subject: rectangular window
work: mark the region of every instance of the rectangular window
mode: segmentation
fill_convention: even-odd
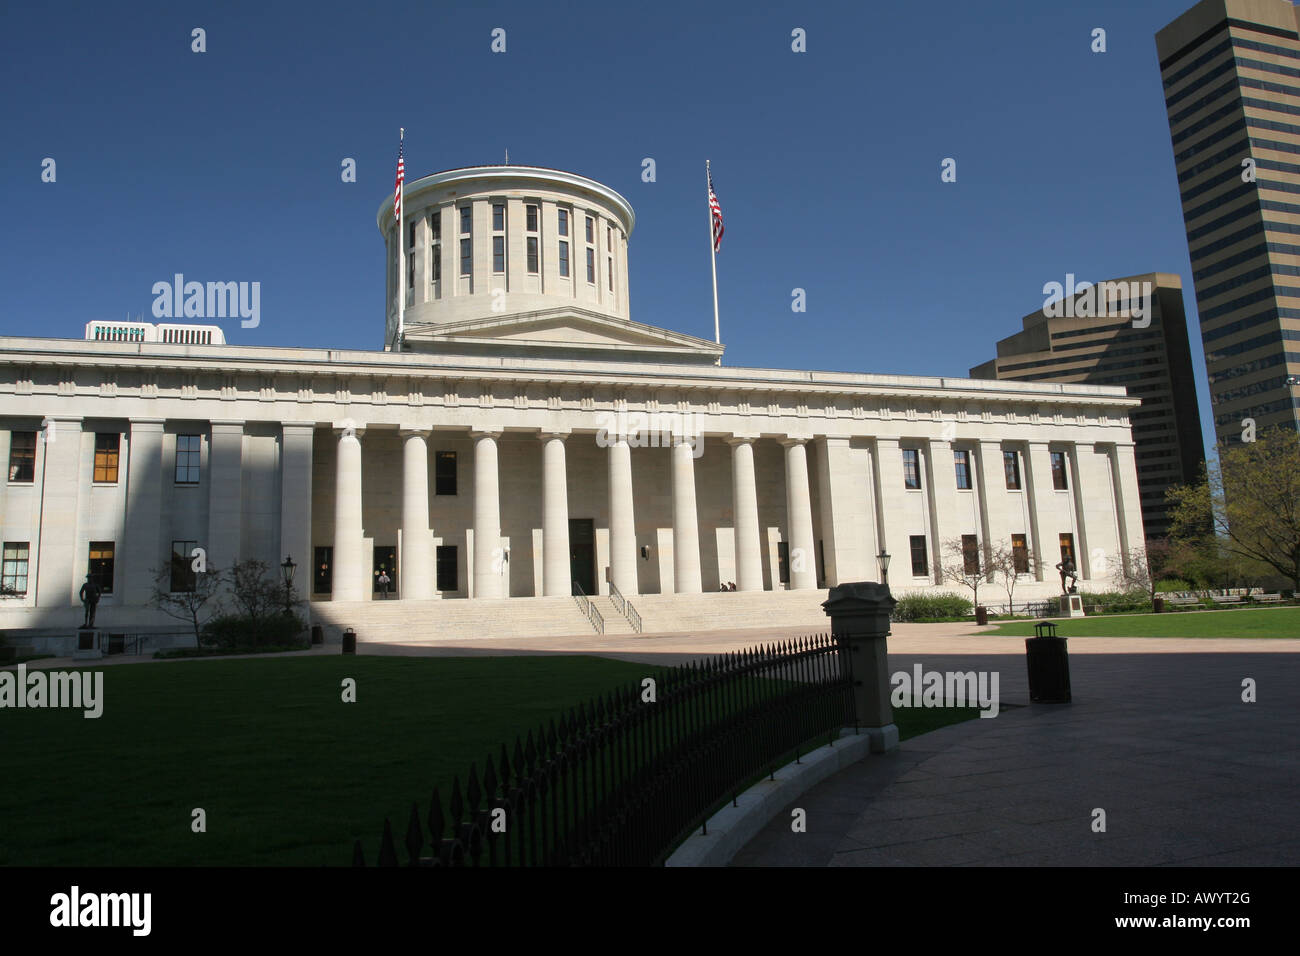
[[[969,575],[978,574],[980,569],[978,541],[975,535],[961,535],[964,574],[965,573]]]
[[[586,260],[587,282],[594,284],[596,280],[595,273],[595,269],[594,248],[586,248]]]
[[[118,479],[118,471],[120,444],[120,433],[97,433],[95,437],[95,451],[93,481],[97,483],[116,483]]]
[[[0,594],[13,595],[26,595],[27,589],[29,550],[29,542],[4,542],[2,565],[0,565]]]
[[[453,451],[436,451],[435,456],[435,495],[457,495],[457,453]]]
[[[566,241],[559,241],[559,275],[566,278],[570,275],[569,252],[569,243]]]
[[[333,548],[329,546],[316,546],[314,550],[313,581],[313,594],[332,594],[332,556]]]
[[[1006,488],[1010,490],[1020,490],[1021,484],[1018,453],[1014,451],[1003,451],[1005,480]]]
[[[498,232],[504,231],[505,204],[494,204],[492,208],[493,210],[493,231]]]
[[[11,437],[8,478],[9,482],[33,482],[36,446],[36,432],[25,432],[13,431]]]
[[[414,248],[416,244],[417,226],[417,222],[413,221],[409,224],[408,248]]]
[[[411,251],[408,255],[407,284],[407,288],[408,292],[413,289],[415,281],[415,253]]]
[[[441,211],[434,211],[430,217],[431,242],[439,242],[441,239]]]
[[[472,207],[463,205],[460,209],[460,231],[462,235],[470,235],[472,230]]]
[[[535,205],[528,205],[526,208],[526,232],[538,232],[538,207]]]
[[[608,287],[609,291],[613,292],[613,261],[611,256],[607,260],[607,269]]]
[[[539,270],[538,238],[534,236],[530,236],[526,238],[527,261],[527,272],[530,274],[537,274]]]
[[[954,451],[954,455],[957,489],[962,490],[970,490],[972,486],[971,482],[970,461],[970,452],[965,450]]]
[[[1050,452],[1053,486],[1055,490],[1068,490],[1065,456],[1064,452]]]
[[[505,255],[504,236],[493,236],[493,273],[504,273],[505,269]]]
[[[175,483],[190,485],[199,483],[200,474],[201,436],[197,435],[176,435]]]
[[[438,591],[458,591],[458,547],[454,545],[445,545],[436,547],[436,586]]]
[[[780,583],[787,585],[790,583],[789,548],[788,542],[778,542],[778,579]]]
[[[612,251],[613,247],[612,227],[607,226],[607,250]]]
[[[587,243],[594,243],[594,219],[591,217],[585,217],[585,238]]]
[[[912,573],[914,577],[921,577],[928,576],[928,558],[926,538],[924,535],[913,535],[909,537],[911,555]]]
[[[192,566],[192,552],[198,546],[196,541],[172,541],[172,547],[169,590],[173,593],[194,592],[196,585],[196,574]]]
[[[461,257],[460,272],[462,276],[470,276],[472,267],[472,255],[471,240],[467,238],[460,241],[461,247]]]
[[[88,572],[95,580],[103,594],[111,594],[113,590],[114,566],[114,542],[89,542]]]
[[[433,245],[432,252],[432,258],[431,281],[436,282],[440,281],[442,277],[441,272],[441,263],[442,259],[440,243]]]
[[[919,452],[915,449],[902,449],[905,485],[906,489],[921,489],[921,480],[919,462]]]
[[[1074,541],[1072,533],[1061,533],[1059,536],[1059,544],[1062,564],[1068,558],[1070,562],[1077,566],[1074,550]]]
[[[567,209],[557,209],[558,219],[558,236],[569,236],[569,214]]]
[[[1015,574],[1029,574],[1028,550],[1026,536],[1022,534],[1014,534],[1010,537],[1012,541],[1013,563]]]

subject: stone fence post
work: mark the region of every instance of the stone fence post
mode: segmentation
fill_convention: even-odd
[[[831,621],[831,633],[846,649],[852,666],[854,705],[859,727],[869,736],[871,753],[880,753],[897,749],[899,742],[898,729],[894,723],[890,698],[887,640],[891,613],[897,602],[891,595],[887,585],[873,582],[854,582],[834,586],[822,606]]]

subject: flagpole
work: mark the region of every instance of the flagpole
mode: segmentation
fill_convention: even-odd
[[[396,340],[394,344],[396,352],[401,350],[404,333],[405,273],[404,216],[404,176],[401,186],[401,196],[398,202],[397,228],[399,235],[398,258],[397,264],[398,276],[398,293],[399,319]],[[404,128],[399,128],[399,157],[404,143]]]
[[[712,198],[710,161],[706,159],[706,195],[709,219],[709,237],[711,256],[713,291],[713,302],[715,321],[715,344],[720,344],[720,332],[717,285],[716,264],[716,243],[714,239],[714,218],[711,204]],[[720,366],[720,356],[714,363]]]

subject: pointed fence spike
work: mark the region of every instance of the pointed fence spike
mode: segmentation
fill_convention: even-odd
[[[413,802],[411,808],[405,840],[405,845],[410,858],[409,865],[414,866],[418,865],[421,851],[424,844],[419,815],[418,803]]]
[[[398,865],[391,825],[389,818],[385,817],[384,828],[377,865],[384,867],[394,867]]]
[[[366,864],[360,839],[354,841],[354,848],[352,865],[355,867],[364,867]]]
[[[449,803],[449,809],[451,814],[453,835],[459,828],[462,819],[464,808],[464,804],[462,798],[458,775],[454,777],[452,794]]]
[[[441,804],[439,790],[435,787],[431,795],[428,822],[430,833],[430,843],[436,850],[445,830],[445,820]]]
[[[482,797],[477,774],[476,763],[471,763],[471,767],[466,789],[466,796],[468,808],[471,818],[477,811]]]

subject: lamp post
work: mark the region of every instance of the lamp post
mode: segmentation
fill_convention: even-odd
[[[285,561],[281,565],[282,576],[285,587],[285,608],[287,617],[292,615],[292,583],[296,569],[296,565],[292,560],[291,556],[286,556]]]
[[[1292,391],[1296,385],[1300,385],[1300,378],[1294,375],[1289,375],[1284,381],[1288,388],[1288,396],[1291,401],[1293,413],[1293,418],[1298,432],[1300,432],[1300,410],[1296,409],[1294,398]]]
[[[887,587],[888,581],[887,574],[891,556],[885,549],[883,549],[877,556],[879,562],[882,578],[882,584]]]

